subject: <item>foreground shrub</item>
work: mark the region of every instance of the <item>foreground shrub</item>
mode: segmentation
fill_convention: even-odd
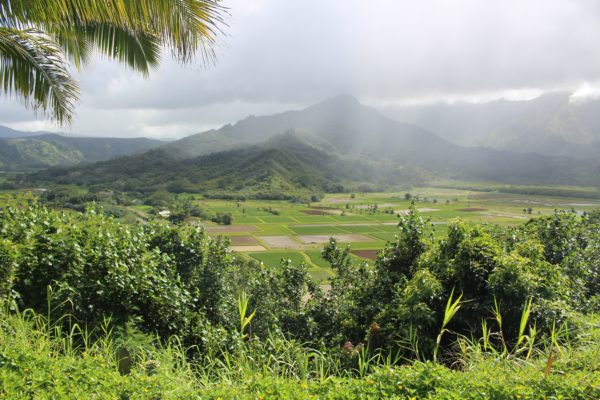
[[[540,351],[539,355],[525,363],[517,359],[502,359],[473,353],[468,355],[470,362],[461,370],[454,370],[442,365],[429,362],[414,362],[401,367],[394,367],[384,362],[369,362],[368,368],[351,372],[322,370],[330,356],[282,338],[268,342],[243,345],[238,352],[229,354],[226,362],[215,359],[196,365],[186,362],[185,353],[175,338],[160,347],[143,345],[138,349],[132,337],[115,335],[109,331],[97,336],[97,341],[81,340],[91,335],[83,329],[62,330],[39,315],[28,313],[3,317],[0,330],[0,397],[4,398],[127,399],[219,399],[247,398],[304,399],[308,398],[347,399],[415,398],[422,399],[533,399],[545,398],[586,399],[600,398],[600,366],[597,361],[597,342],[574,338],[556,353],[556,361],[548,368],[548,352]],[[125,345],[130,351],[131,365],[125,372],[118,356]],[[599,324],[592,322],[583,335],[597,341]],[[302,365],[312,365],[305,360],[317,361],[307,371]],[[296,364],[289,364],[294,357]]]
[[[38,312],[60,316],[68,314],[74,321],[94,327],[108,316],[117,327],[130,323],[146,332],[157,334],[165,340],[175,333],[184,338],[188,344],[203,345],[214,330],[234,331],[237,326],[235,315],[237,294],[245,289],[261,309],[252,330],[258,335],[266,334],[269,329],[292,330],[292,325],[307,326],[300,319],[301,299],[312,284],[304,267],[287,265],[281,268],[270,268],[242,261],[229,252],[225,240],[208,238],[201,227],[178,227],[159,222],[152,222],[145,225],[125,225],[90,207],[85,213],[59,212],[41,206],[22,204],[0,210],[0,295],[13,298],[21,309],[32,308]]]

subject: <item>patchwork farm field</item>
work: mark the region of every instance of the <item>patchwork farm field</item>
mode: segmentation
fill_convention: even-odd
[[[431,221],[434,235],[438,237],[446,233],[448,220],[459,218],[470,222],[509,225],[521,224],[537,216],[551,214],[556,210],[568,210],[580,213],[600,207],[600,200],[569,197],[557,197],[538,195],[529,195],[469,190],[429,188],[414,188],[407,197],[406,193],[328,194],[321,201],[308,204],[300,204],[283,201],[247,201],[213,200],[194,198],[194,202],[213,213],[230,213],[234,219],[232,225],[218,225],[209,221],[200,221],[211,236],[222,236],[230,239],[233,251],[269,265],[279,264],[282,259],[289,259],[294,263],[305,262],[315,280],[326,281],[333,273],[321,256],[320,250],[330,237],[334,237],[343,245],[350,244],[353,257],[367,263],[372,262],[378,253],[396,234],[399,217],[408,211],[411,201],[415,202],[421,216]]]

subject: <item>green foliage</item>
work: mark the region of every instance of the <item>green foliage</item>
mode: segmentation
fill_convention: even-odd
[[[178,227],[155,223],[138,226],[124,225],[90,207],[84,214],[51,211],[42,206],[21,206],[0,209],[0,230],[3,234],[0,249],[2,294],[15,289],[20,307],[57,315],[69,314],[76,320],[94,327],[109,315],[117,326],[132,323],[147,332],[153,332],[165,338],[177,333],[191,343],[202,344],[212,326],[232,331],[236,324],[234,317],[237,293],[240,288],[247,288],[248,295],[262,303],[253,328],[256,333],[265,335],[268,329],[279,329],[287,321],[275,311],[292,295],[297,299],[287,305],[289,318],[300,312],[301,299],[310,279],[304,268],[294,272],[296,267],[274,268],[260,267],[263,271],[259,275],[248,272],[259,267],[234,258],[227,250],[227,242],[210,239],[201,228]],[[276,292],[277,296],[258,295],[268,279],[270,292]],[[50,288],[53,300],[48,302],[47,293]]]
[[[598,387],[572,384],[576,378],[592,376],[597,370],[588,347],[598,346],[597,328],[586,326],[582,314],[593,320],[597,299],[595,266],[599,233],[595,214],[581,217],[561,213],[517,228],[466,224],[459,220],[452,222],[445,237],[434,241],[429,225],[412,207],[400,220],[397,237],[379,254],[374,264],[359,263],[332,238],[320,255],[336,271],[328,289],[312,281],[300,257],[273,265],[244,260],[229,252],[227,239],[210,239],[201,227],[168,224],[165,220],[125,226],[94,207],[84,213],[54,211],[35,204],[33,197],[8,201],[0,211],[0,295],[19,306],[16,314],[3,310],[11,324],[21,325],[22,336],[12,339],[13,326],[0,325],[0,373],[13,391],[23,383],[14,377],[42,357],[39,368],[44,379],[63,363],[89,370],[89,356],[106,367],[95,371],[111,382],[116,378],[124,385],[108,384],[109,390],[140,387],[158,391],[171,387],[160,375],[179,373],[185,395],[204,392],[249,396],[274,394],[266,383],[281,385],[282,395],[301,396],[289,383],[305,382],[310,393],[329,396],[334,389],[328,385],[337,381],[343,394],[362,393],[366,396],[469,396],[474,389],[504,397],[565,394],[575,398]],[[109,339],[111,330],[125,337],[139,337],[140,347]],[[64,344],[55,352],[26,353],[41,339],[44,347],[57,349],[54,339]],[[575,376],[564,386],[545,365]],[[575,346],[586,349],[577,365],[565,364],[576,354]],[[152,376],[150,388],[127,377]],[[46,317],[28,317],[17,312],[31,308]],[[177,337],[179,353],[169,359],[173,337]],[[500,384],[484,381],[488,375],[503,374]],[[128,362],[121,375],[114,354]],[[176,368],[157,367],[155,360],[165,360]],[[465,372],[448,369],[446,365],[460,366]],[[104,353],[92,347],[105,342]],[[558,246],[561,240],[572,242],[567,246]],[[505,385],[522,386],[528,390],[511,388]],[[24,369],[3,368],[15,364]]]
[[[376,358],[366,365],[364,374],[344,372],[335,350],[328,353],[301,345],[295,341],[272,335],[263,342],[248,341],[238,351],[226,353],[225,358],[209,357],[198,364],[186,361],[185,350],[175,337],[163,345],[150,343],[152,338],[131,332],[125,334],[108,330],[97,336],[100,340],[91,340],[90,332],[77,326],[67,330],[38,315],[29,312],[5,317],[0,327],[0,396],[8,398],[88,398],[100,395],[105,398],[147,399],[152,398],[170,399],[267,398],[291,399],[320,398],[342,399],[353,398],[377,399],[390,398],[478,399],[482,398],[507,399],[565,398],[574,399],[598,398],[600,394],[599,370],[597,360],[597,344],[583,338],[599,339],[597,321],[590,320],[585,331],[564,344],[572,347],[563,351],[548,370],[548,352],[542,352],[524,363],[517,359],[496,359],[480,354],[474,349],[468,351],[463,369],[458,369],[428,362],[415,362],[398,367],[391,365],[388,358]],[[132,363],[128,374],[120,374],[118,364],[119,349],[128,348]]]
[[[597,270],[599,229],[587,219],[568,214],[549,216],[520,228],[473,226],[458,220],[449,225],[447,236],[436,242],[430,238],[426,223],[413,210],[399,223],[400,233],[379,255],[372,269],[354,263],[333,241],[324,249],[324,257],[339,274],[331,282],[332,288],[320,312],[323,316],[322,335],[338,342],[367,343],[378,348],[409,350],[412,356],[416,356],[414,342],[408,345],[402,344],[409,338],[417,336],[420,356],[428,356],[440,346],[446,349],[453,339],[439,333],[450,332],[454,335],[471,335],[475,327],[488,317],[495,316],[495,328],[502,333],[502,340],[507,348],[524,344],[525,327],[522,318],[533,324],[532,333],[549,332],[555,322],[568,323],[576,310],[593,311],[590,305],[597,305]],[[449,301],[459,294],[461,303]]]

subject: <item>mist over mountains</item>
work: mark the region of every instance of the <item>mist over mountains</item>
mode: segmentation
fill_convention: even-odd
[[[558,92],[545,94],[531,100],[521,101],[498,100],[480,104],[461,102],[452,104],[442,103],[429,105],[391,106],[383,108],[382,112],[392,118],[412,123],[424,128],[449,141],[466,146],[481,146],[518,152],[534,152],[546,155],[556,155],[580,158],[600,158],[600,99],[590,99],[586,101],[575,101],[568,92]]]
[[[233,193],[245,197],[276,198],[293,198],[312,193],[351,190],[380,190],[391,187],[408,186],[443,180],[484,181],[517,184],[573,184],[600,186],[600,161],[590,158],[575,159],[571,157],[520,152],[476,146],[461,146],[416,125],[391,119],[374,109],[363,105],[351,96],[345,95],[329,99],[301,110],[260,117],[252,116],[218,129],[192,135],[141,154],[127,156],[97,163],[65,168],[54,168],[29,176],[33,182],[73,183],[129,191],[150,191],[161,189],[177,192],[198,192],[210,196],[228,197]],[[452,126],[458,131],[458,122]]]

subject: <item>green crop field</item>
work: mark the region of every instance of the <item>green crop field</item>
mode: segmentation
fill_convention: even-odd
[[[322,259],[320,252],[331,237],[335,237],[342,246],[350,246],[351,250],[373,255],[374,250],[382,250],[388,241],[393,241],[398,231],[397,223],[407,213],[413,201],[422,219],[429,221],[435,239],[443,237],[447,231],[449,221],[458,218],[471,223],[487,223],[508,226],[522,224],[533,218],[551,214],[558,210],[566,210],[581,213],[600,207],[600,198],[566,197],[571,193],[575,196],[586,196],[586,188],[558,187],[554,195],[550,187],[511,187],[509,192],[499,191],[507,188],[471,185],[465,188],[416,187],[407,192],[385,193],[349,193],[327,194],[318,202],[304,203],[270,200],[230,200],[206,199],[199,195],[181,194],[173,197],[163,205],[150,205],[137,198],[133,205],[121,206],[115,203],[99,204],[126,223],[137,223],[159,217],[156,212],[169,209],[184,200],[203,210],[203,215],[187,216],[187,223],[204,225],[209,235],[213,237],[233,237],[232,250],[269,265],[279,265],[282,258],[290,258],[295,263],[300,261],[306,264],[313,278],[318,281],[327,281],[333,273],[326,261]],[[231,225],[224,225],[213,219],[216,214],[231,214],[232,220]],[[84,193],[80,187],[72,187],[70,191],[78,195]],[[371,260],[367,257],[359,260],[373,264]]]
[[[485,187],[486,191],[445,188],[424,187],[412,189],[408,200],[405,193],[377,193],[329,194],[318,202],[303,204],[284,201],[262,201],[258,200],[236,201],[203,199],[196,196],[193,201],[211,213],[231,213],[234,222],[229,226],[220,226],[220,232],[210,234],[224,236],[247,235],[254,237],[263,248],[259,252],[255,246],[236,246],[235,250],[270,265],[278,265],[282,258],[288,258],[295,262],[304,262],[315,279],[320,281],[328,279],[333,274],[326,261],[321,258],[320,252],[328,237],[336,237],[340,243],[350,245],[352,250],[382,250],[387,241],[393,240],[397,232],[397,220],[407,212],[413,200],[423,219],[431,221],[434,237],[441,237],[447,230],[449,221],[458,218],[475,223],[491,223],[505,225],[519,225],[539,216],[551,214],[556,210],[573,210],[579,213],[600,207],[600,200],[560,196],[495,192]],[[208,225],[215,225],[209,221],[202,221]],[[577,190],[576,195],[586,192]],[[371,260],[360,258],[362,262]]]

